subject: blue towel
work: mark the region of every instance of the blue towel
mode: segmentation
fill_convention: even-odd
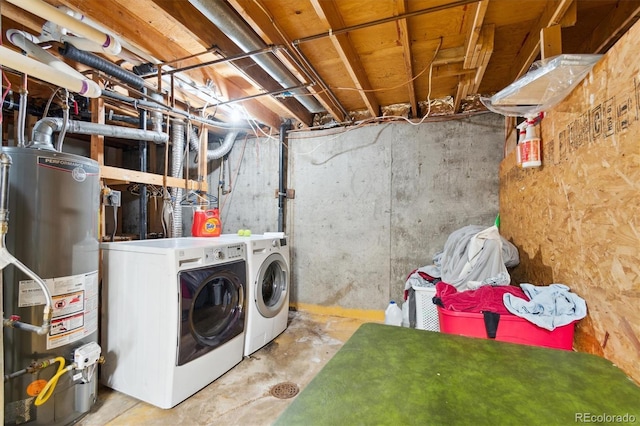
[[[552,284],[548,286],[536,286],[526,283],[520,285],[524,293],[530,298],[529,302],[506,292],[503,296],[503,302],[508,311],[515,315],[523,318],[547,330],[553,330],[557,327],[569,324],[586,317],[586,302],[580,297],[570,291],[569,287],[563,284]]]

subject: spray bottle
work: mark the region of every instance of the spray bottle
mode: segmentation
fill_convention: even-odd
[[[524,140],[519,143],[520,150],[520,160],[523,168],[537,167],[541,167],[541,141],[536,132],[538,128],[537,124],[542,117],[541,113],[540,115],[532,117],[526,117],[525,136]]]
[[[524,121],[515,127],[518,129],[518,133],[516,141],[516,161],[518,167],[522,167],[521,150],[521,143],[524,142],[526,136],[526,132],[525,128],[528,122]]]

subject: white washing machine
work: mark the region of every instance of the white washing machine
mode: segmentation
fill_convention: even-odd
[[[247,248],[248,279],[247,284],[247,318],[245,334],[244,355],[248,356],[272,341],[287,328],[290,290],[289,282],[290,276],[290,254],[287,239],[282,233],[272,233],[261,235],[253,235],[249,237],[241,237],[234,234],[224,234],[220,236],[221,241],[245,243]]]
[[[101,371],[101,380],[104,385],[164,409],[173,407],[224,374],[242,360],[245,336],[246,244],[226,242],[215,239],[172,238],[167,239],[106,243],[101,244],[103,262],[102,315],[101,331],[103,349],[106,359]]]

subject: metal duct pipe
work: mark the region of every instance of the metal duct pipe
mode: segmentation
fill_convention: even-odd
[[[214,149],[207,149],[207,161],[209,161],[221,158],[229,153],[232,148],[239,133],[239,129],[231,129],[226,135],[220,146]],[[189,144],[191,148],[191,150],[195,150],[199,152],[200,146],[200,141],[198,136],[195,132],[195,130],[192,130],[189,140]]]
[[[251,125],[243,125],[231,124],[223,122],[210,120],[205,118],[188,113],[188,112],[169,107],[163,103],[155,102],[132,98],[113,91],[105,91],[101,94],[105,97],[123,102],[140,107],[154,109],[160,108],[176,115],[184,117],[189,120],[199,122],[214,127],[226,129],[236,129],[249,131],[252,130]]]
[[[268,47],[235,13],[223,0],[189,0],[189,2],[224,33],[245,52],[257,51]],[[271,54],[263,54],[252,57],[261,67],[283,87],[288,88],[301,84],[278,59]],[[323,108],[318,101],[307,93],[301,93],[294,97],[312,113],[324,112]]]
[[[184,122],[181,120],[171,120],[171,127],[172,153],[172,159],[171,176],[175,178],[182,178],[182,164],[185,136]],[[172,224],[171,237],[182,237],[182,207],[181,202],[183,194],[183,189],[175,187],[171,189],[172,200],[174,200],[173,211],[173,219]]]
[[[155,110],[151,112],[151,118],[152,130],[156,132],[162,132],[163,124],[163,114],[159,111]],[[163,95],[159,93],[152,93],[151,98],[158,102],[163,103]]]
[[[87,122],[70,120],[67,124],[67,133],[74,134],[99,135],[135,140],[148,141],[156,143],[166,143],[168,140],[168,134],[139,129]],[[56,117],[48,117],[38,121],[33,128],[31,141],[32,145],[38,145],[44,148],[53,149],[52,138],[54,132],[59,132],[63,127],[63,119]]]
[[[80,50],[74,46],[67,42],[65,42],[63,48],[59,48],[59,52],[66,58],[71,59],[93,68],[104,72],[114,77],[136,89],[139,90],[144,86],[144,80],[140,77],[114,64],[91,53]]]
[[[220,147],[211,150],[207,150],[207,161],[218,159],[224,156],[229,153],[232,148],[237,136],[239,132],[238,130],[230,130],[226,135]]]
[[[278,232],[284,232],[285,224],[285,212],[286,190],[286,176],[287,174],[285,144],[287,132],[291,129],[291,120],[287,120],[281,123],[279,140],[280,144],[279,151],[279,178],[278,201]]]

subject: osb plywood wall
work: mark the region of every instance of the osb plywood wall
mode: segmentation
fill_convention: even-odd
[[[576,330],[575,349],[607,357],[640,384],[640,58],[637,47],[640,40],[640,25],[635,25],[596,65],[589,76],[562,102],[547,112],[541,126],[543,141],[543,167],[536,169],[519,169],[515,163],[515,155],[512,151],[500,166],[500,200],[501,234],[520,249],[521,263],[512,274],[515,281],[546,285],[553,283],[564,283],[587,301],[588,317],[580,322]]]

